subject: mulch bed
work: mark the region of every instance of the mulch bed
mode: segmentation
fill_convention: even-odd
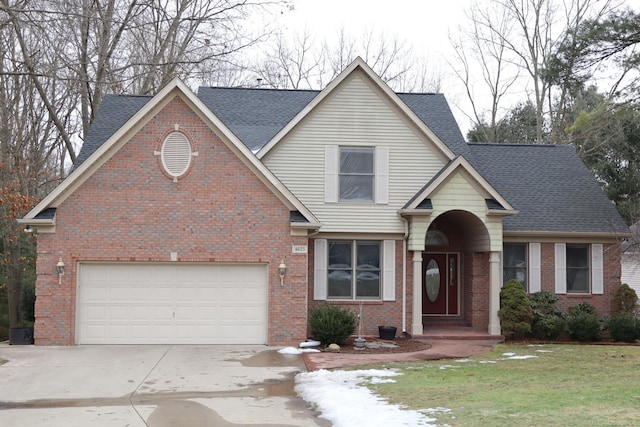
[[[381,354],[402,353],[420,351],[428,349],[430,345],[424,342],[413,340],[403,336],[397,338],[394,340],[383,340],[376,337],[365,337],[367,343],[375,342],[395,344],[398,347],[386,348],[388,347],[372,348],[356,349],[353,342],[354,338],[348,338],[340,347],[340,353],[367,354]]]

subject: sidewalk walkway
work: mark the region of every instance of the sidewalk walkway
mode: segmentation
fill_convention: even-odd
[[[484,339],[429,339],[424,341],[431,345],[428,349],[414,352],[383,354],[353,354],[322,352],[318,353],[304,353],[303,357],[308,370],[330,369],[342,367],[375,363],[418,361],[426,360],[455,359],[481,355],[491,351],[495,345],[504,340],[496,338],[488,338]]]

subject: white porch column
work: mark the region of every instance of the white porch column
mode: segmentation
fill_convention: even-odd
[[[414,335],[423,335],[422,310],[422,251],[413,251],[413,298],[412,311],[411,334]]]
[[[489,272],[489,320],[488,333],[491,335],[501,335],[501,327],[498,312],[500,308],[500,252],[493,251],[490,252],[489,267],[490,267]]]

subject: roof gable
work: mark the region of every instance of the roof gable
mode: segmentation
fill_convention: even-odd
[[[431,202],[427,203],[425,201],[430,201],[439,193],[457,176],[462,176],[463,180],[470,186],[473,187],[473,191],[486,200],[487,211],[491,214],[510,215],[518,213],[501,194],[462,156],[458,156],[451,161],[422,188],[402,209],[400,213],[421,213],[426,205],[433,209]],[[453,189],[454,192],[460,189]]]
[[[129,138],[173,98],[179,97],[214,130],[220,138],[284,204],[294,211],[298,211],[311,224],[320,225],[314,216],[249,150],[180,80],[176,79],[161,90],[157,95],[145,101],[143,97],[132,102],[131,110],[138,108],[131,117],[88,155],[83,160],[66,179],[25,216],[21,222],[29,225],[43,210],[56,207],[61,203],[129,140]],[[113,119],[120,120],[131,111],[130,110]],[[109,133],[100,128],[98,133]]]
[[[321,104],[349,80],[356,73],[362,73],[366,79],[371,82],[371,86],[383,97],[387,99],[393,105],[424,135],[431,141],[442,156],[448,159],[454,158],[455,154],[400,98],[397,94],[390,89],[373,71],[362,59],[358,57],[336,78],[323,90],[316,96],[264,146],[258,151],[257,156],[261,159],[264,157]],[[457,128],[457,124],[453,121],[452,125]]]

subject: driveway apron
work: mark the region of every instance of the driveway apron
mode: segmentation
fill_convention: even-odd
[[[89,425],[142,427],[239,426],[267,427],[312,426],[327,427],[331,424],[317,416],[293,391],[293,377],[305,369],[301,355],[281,355],[276,349],[263,346],[173,346],[166,345],[130,346],[89,346],[55,347],[13,346],[0,343],[0,358],[7,361],[0,365],[0,426],[85,426]]]

